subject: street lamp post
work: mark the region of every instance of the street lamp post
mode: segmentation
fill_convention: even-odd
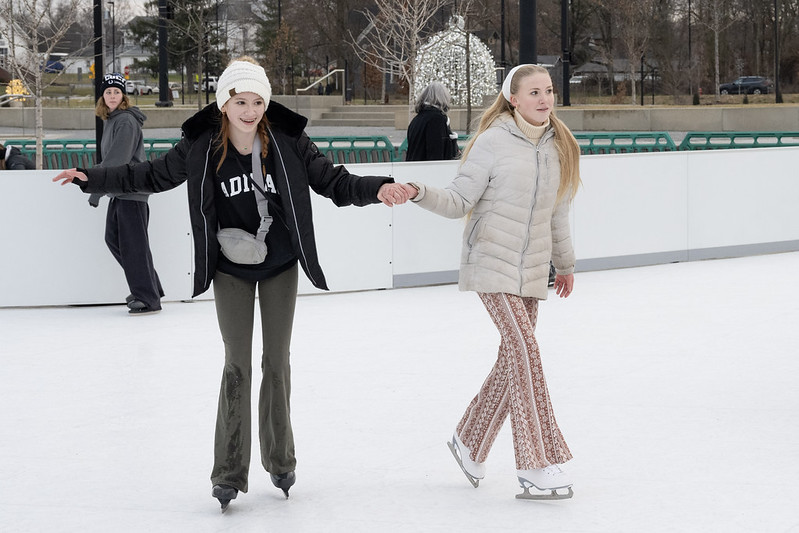
[[[112,36],[112,65],[111,72],[117,72],[116,64],[115,33],[115,1],[110,1],[106,3],[108,3],[111,7]]]
[[[775,87],[775,103],[783,103],[783,99],[780,86],[780,61],[779,56],[780,52],[779,47],[779,17],[778,0],[774,0],[774,61],[775,81],[774,79]]]
[[[569,27],[569,0],[561,0],[561,30],[562,60],[563,71],[562,73],[563,95],[562,106],[570,106],[570,77],[571,59]]]
[[[505,43],[506,39],[505,30],[506,21],[505,20],[505,0],[501,0],[501,29],[500,33],[501,39],[500,65],[502,68],[503,78],[503,82],[506,73],[505,68],[506,68]]]
[[[519,64],[538,64],[537,45],[537,21],[536,0],[520,0],[519,5],[519,29],[520,33],[519,56]]]
[[[688,20],[687,18],[688,26],[688,57],[689,79],[689,94],[693,96],[693,75],[692,36],[691,19],[692,15],[691,4],[691,0],[688,0]]]

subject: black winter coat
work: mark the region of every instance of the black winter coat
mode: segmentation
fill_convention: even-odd
[[[23,155],[19,149],[11,146],[7,146],[5,153],[0,153],[0,157],[5,157],[5,166],[6,170],[31,170],[36,168],[35,164],[30,159]]]
[[[194,245],[195,270],[193,296],[201,294],[209,288],[214,275],[220,250],[216,235],[218,224],[214,199],[214,139],[221,123],[221,114],[214,102],[187,120],[182,127],[184,138],[162,157],[134,165],[106,168],[95,168],[87,170],[88,182],[76,181],[84,192],[160,192],[175,188],[186,180]],[[276,162],[274,181],[282,202],[293,247],[304,271],[314,287],[328,289],[318,258],[313,227],[310,190],[331,199],[337,206],[355,205],[360,206],[378,203],[377,192],[382,184],[394,182],[392,178],[376,176],[358,176],[351,174],[342,166],[336,166],[320,152],[304,131],[308,119],[271,100],[266,113],[270,126],[270,147]]]
[[[457,144],[457,140],[452,138],[452,132],[449,126],[447,115],[439,108],[432,106],[424,106],[420,112],[415,116],[409,125],[407,135],[408,145],[406,155],[406,161],[418,161],[451,160],[459,156],[459,150]]]

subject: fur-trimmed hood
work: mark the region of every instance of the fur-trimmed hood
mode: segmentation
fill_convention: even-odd
[[[266,114],[267,119],[271,125],[292,137],[300,137],[307,124],[307,118],[270,99]],[[213,132],[220,131],[222,114],[215,103],[211,103],[183,123],[181,128],[185,137],[192,141],[196,139],[202,134],[210,130]]]

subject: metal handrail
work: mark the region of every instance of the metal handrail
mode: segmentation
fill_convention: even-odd
[[[301,91],[304,92],[310,89],[323,81],[333,75],[340,72],[344,73],[344,69],[334,69],[324,76],[307,87],[306,88],[296,89],[296,94],[299,94]]]
[[[6,101],[14,100],[19,98],[23,99],[30,98],[34,98],[34,95],[26,94],[5,94],[0,96],[0,104],[2,104]]]

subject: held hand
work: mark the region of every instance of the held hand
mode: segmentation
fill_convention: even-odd
[[[391,207],[394,205],[399,205],[405,203],[408,199],[408,193],[402,185],[397,183],[384,183],[378,191],[377,197],[384,205]]]
[[[558,274],[555,279],[554,286],[556,294],[562,298],[566,298],[572,293],[574,281],[574,277],[573,274],[566,275],[562,275]]]
[[[409,200],[412,200],[418,195],[419,191],[416,187],[413,186],[408,183],[403,183],[405,184],[401,184],[408,194],[408,195]]]
[[[54,182],[62,181],[61,186],[71,183],[76,179],[83,181],[88,181],[87,176],[83,173],[78,171],[74,168],[66,170],[64,170],[51,180]]]

